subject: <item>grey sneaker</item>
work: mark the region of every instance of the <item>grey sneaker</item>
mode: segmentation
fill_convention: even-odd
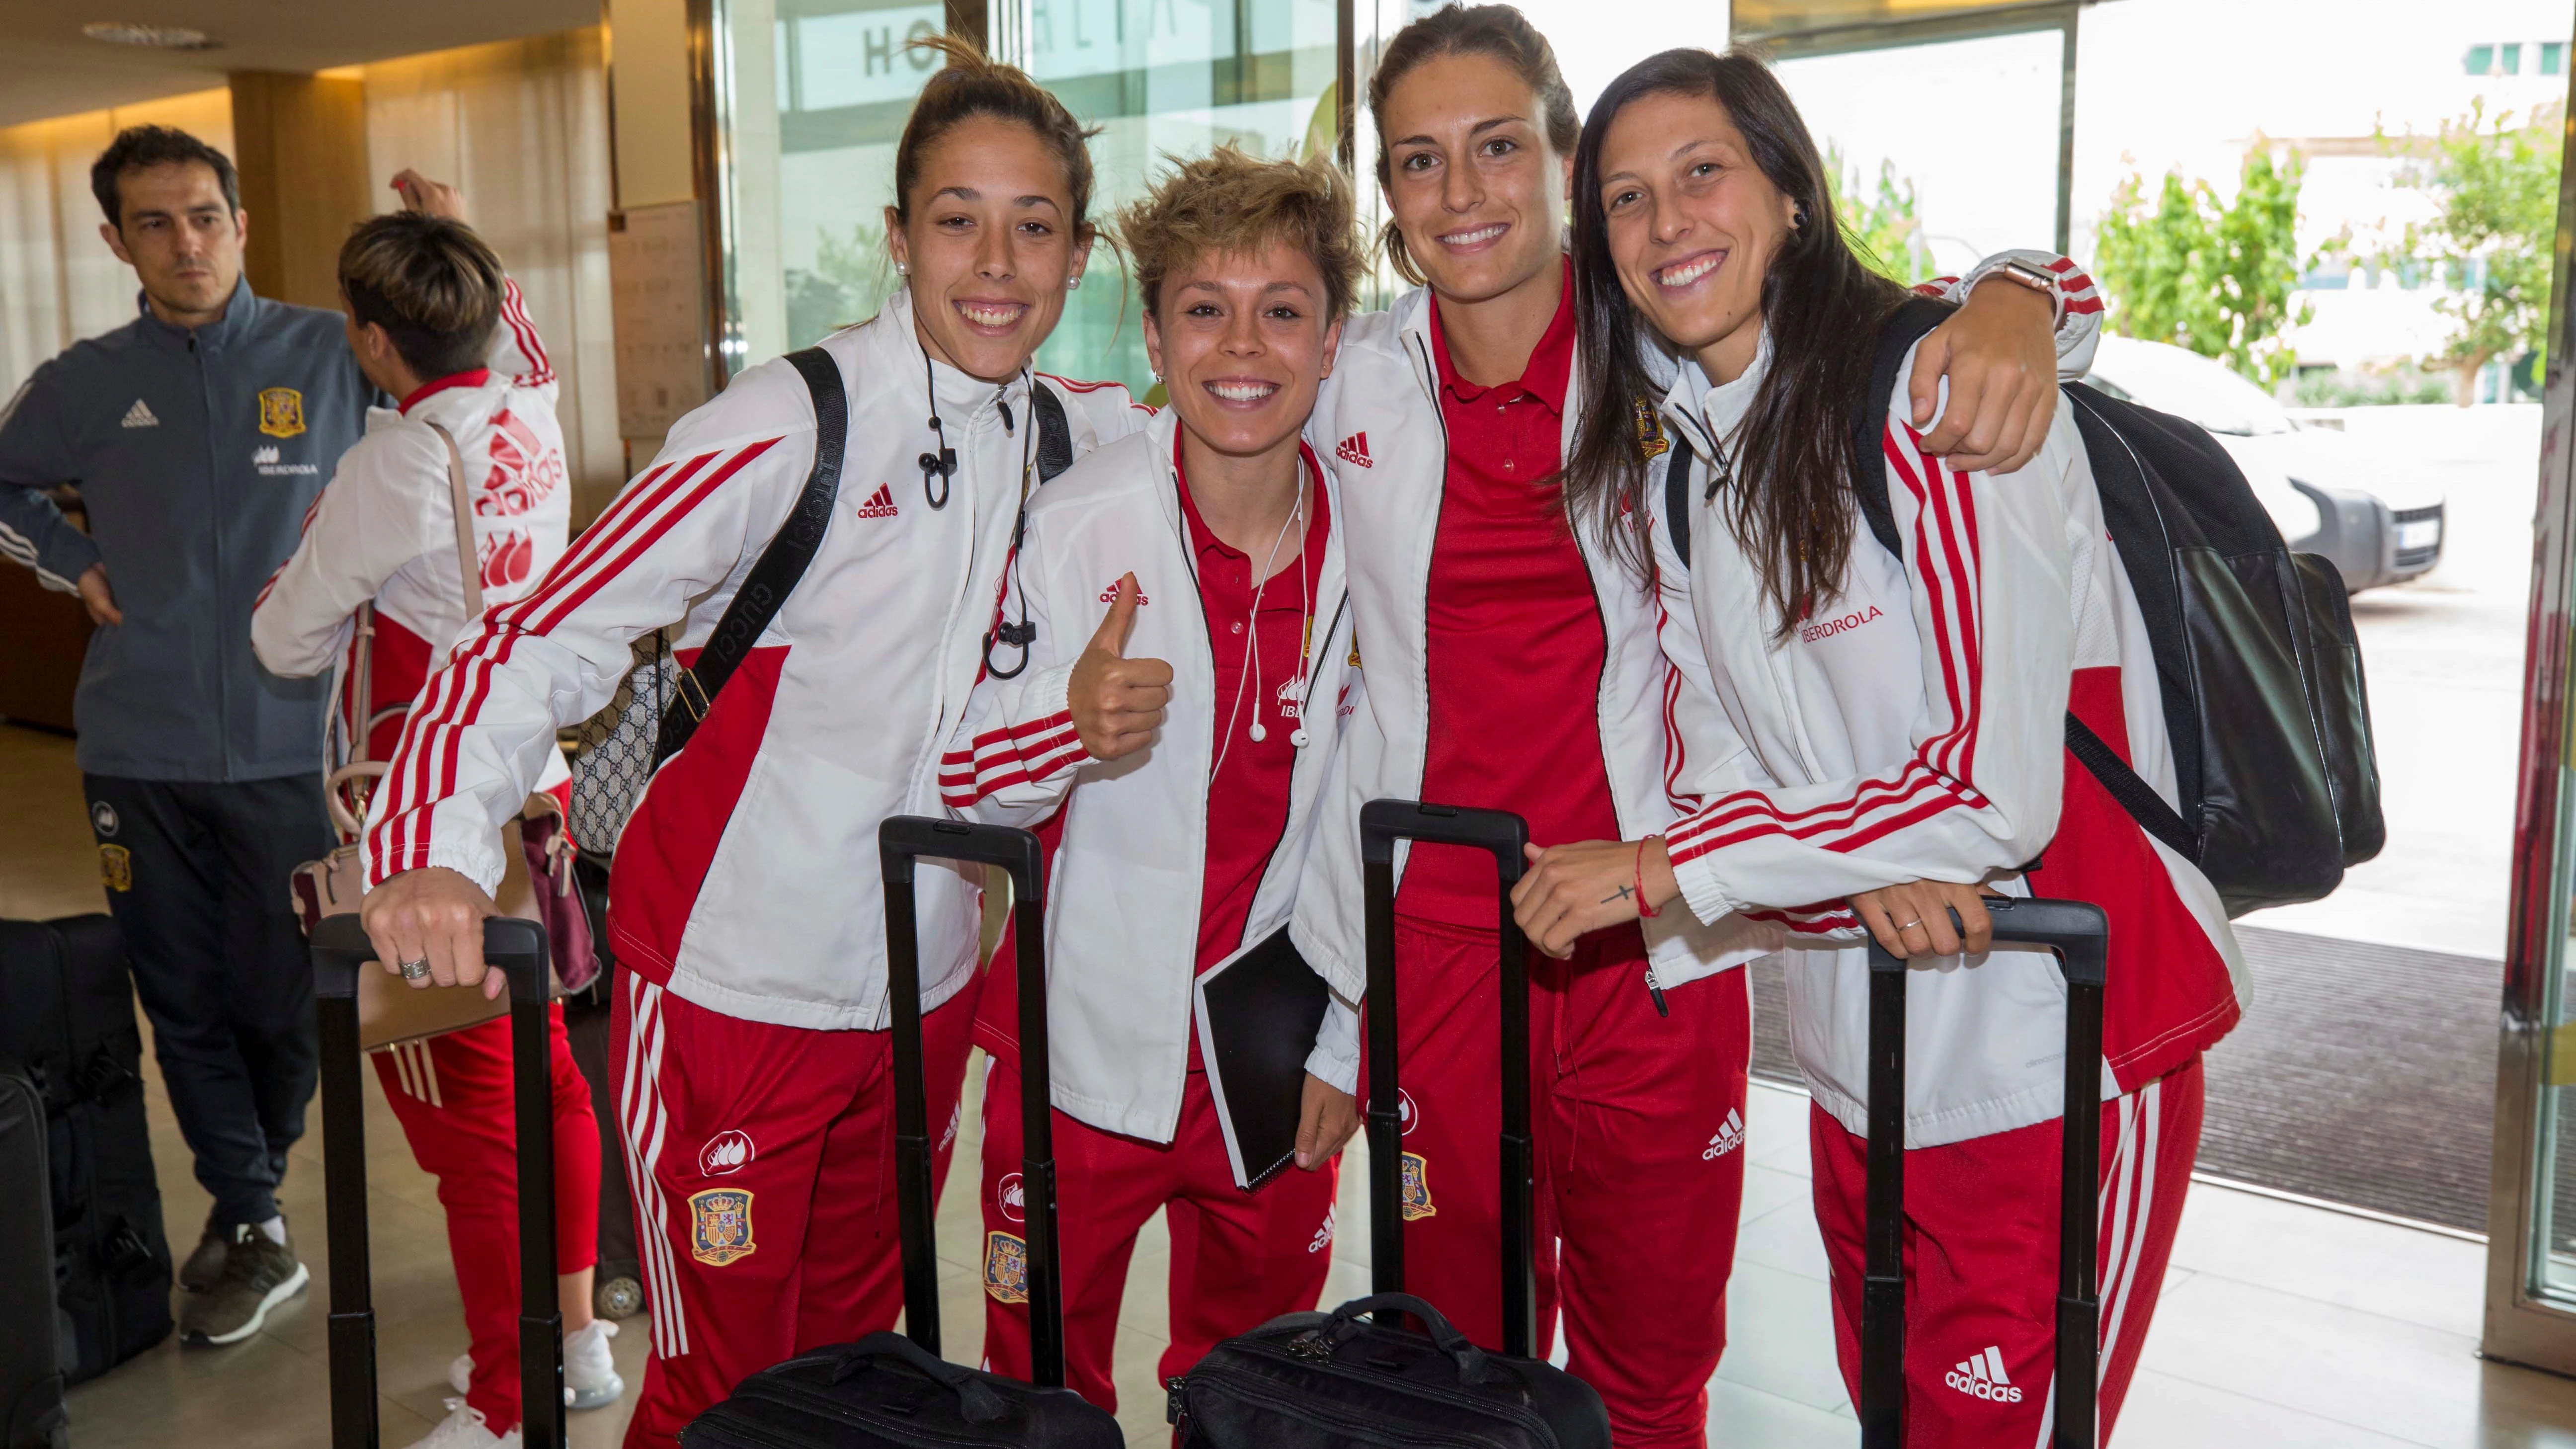
[[[201,1293],[213,1287],[221,1277],[229,1246],[230,1234],[217,1225],[211,1210],[199,1242],[179,1270],[177,1277],[181,1287],[191,1293]]]
[[[220,1346],[240,1341],[259,1331],[269,1310],[306,1287],[310,1273],[297,1258],[291,1244],[275,1244],[256,1226],[238,1225],[227,1247],[223,1270],[213,1287],[184,1300],[180,1328],[185,1341]]]

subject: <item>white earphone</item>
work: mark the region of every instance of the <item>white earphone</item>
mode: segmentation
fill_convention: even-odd
[[[1238,676],[1238,686],[1221,739],[1228,741],[1221,746],[1211,774],[1221,767],[1228,749],[1234,721],[1240,715],[1245,689],[1258,682],[1260,670],[1258,615],[1262,597],[1278,553],[1291,526],[1298,527],[1302,541],[1304,530],[1306,481],[1301,463],[1297,499],[1289,517],[1285,519],[1262,566],[1261,583],[1256,586],[1245,626],[1247,633],[1247,669]],[[1310,666],[1312,637],[1313,607],[1309,575],[1302,558],[1298,564],[1303,601],[1300,657],[1294,682],[1302,698]],[[1267,730],[1261,719],[1257,695],[1247,736],[1256,744],[1267,740]],[[1292,747],[1303,748],[1311,739],[1300,715],[1300,722],[1288,736]]]

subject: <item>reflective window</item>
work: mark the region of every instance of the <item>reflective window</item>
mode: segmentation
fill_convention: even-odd
[[[835,328],[874,316],[896,281],[885,253],[883,209],[892,199],[893,152],[914,97],[941,61],[937,54],[908,48],[909,42],[942,33],[943,5],[869,0],[716,0],[714,21],[723,130],[722,157],[727,328],[724,342],[728,372],[811,343]]]
[[[1230,141],[1262,156],[1296,155],[1309,146],[1330,152],[1331,117],[1316,122],[1317,106],[1335,77],[1336,5],[1330,0],[1029,0],[1023,43],[1031,72],[1060,96],[1076,116],[1102,128],[1091,144],[1098,180],[1093,203],[1094,217],[1105,223],[1165,170],[1167,157],[1194,157]],[[1039,359],[1042,369],[1070,376],[1123,381],[1142,397],[1152,382],[1141,332],[1140,302],[1109,248],[1103,245]]]

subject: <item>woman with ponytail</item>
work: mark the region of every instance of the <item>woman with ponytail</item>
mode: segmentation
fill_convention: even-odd
[[[747,1375],[806,1349],[892,1326],[900,1307],[885,939],[875,833],[887,815],[940,813],[939,758],[989,657],[1012,663],[993,611],[1021,502],[1036,480],[1038,406],[1062,411],[1076,456],[1139,427],[1146,416],[1113,384],[1070,384],[1029,370],[1091,255],[1093,176],[1083,128],[1025,74],[950,40],[903,131],[886,231],[902,288],[879,316],[819,344],[846,402],[838,496],[810,565],[639,803],[616,852],[607,927],[621,971],[612,1055],[651,1315],[651,1351],[628,1445],[673,1446],[683,1426]],[[817,460],[818,419],[806,379],[780,358],[751,368],[675,427],[657,457],[527,596],[489,611],[425,687],[368,819],[365,923],[387,969],[498,992],[478,947],[501,864],[492,847],[566,728],[609,704],[637,637],[676,624],[679,660],[688,666],[794,508]],[[945,1172],[974,1007],[980,880],[964,868],[925,862],[917,886],[930,1103]]]

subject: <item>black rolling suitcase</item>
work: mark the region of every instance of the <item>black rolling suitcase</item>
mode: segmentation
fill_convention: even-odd
[[[1114,1417],[1065,1388],[1047,1025],[1043,856],[1037,837],[1019,829],[898,815],[881,823],[879,840],[885,890],[896,1114],[896,1167],[906,1328],[807,1353],[751,1376],[681,1432],[683,1449],[976,1449],[982,1446],[1041,1446],[1045,1449],[1122,1449],[1126,1437]],[[1019,994],[1027,1268],[1033,1386],[940,1359],[939,1271],[934,1240],[934,1139],[927,1119],[914,892],[915,863],[928,858],[1001,865],[1012,877]]]
[[[1534,1153],[1529,1120],[1527,944],[1513,916],[1510,893],[1524,866],[1525,821],[1510,813],[1379,799],[1362,807],[1361,828],[1365,879],[1372,1295],[1328,1312],[1288,1314],[1218,1346],[1171,1386],[1170,1411],[1181,1445],[1218,1449],[1348,1449],[1392,1444],[1514,1449],[1607,1449],[1611,1442],[1605,1407],[1594,1388],[1531,1355],[1537,1338],[1533,1187]],[[1502,1281],[1505,1341],[1497,1353],[1471,1344],[1430,1304],[1403,1291],[1402,1154],[1397,1069],[1393,851],[1397,839],[1475,847],[1494,854],[1500,883]],[[1421,1332],[1402,1325],[1407,1313],[1425,1325]]]
[[[333,1449],[376,1449],[378,1443],[375,1323],[371,1300],[363,1092],[357,1001],[358,971],[381,968],[356,913],[324,917],[311,932],[318,1015],[330,1283],[328,1351]],[[530,1449],[564,1449],[565,1431],[561,1320],[556,1269],[554,1134],[549,1036],[551,980],[544,928],[532,921],[495,916],[484,921],[484,957],[507,977],[510,1000],[521,1279],[520,1353],[523,1444]]]
[[[69,1325],[56,1306],[52,1212],[47,1197],[31,1192],[0,1193],[0,1323],[12,1324],[12,1331],[0,1334],[0,1449],[60,1449],[66,1442],[63,1360]],[[38,1183],[48,1179],[48,1119],[42,1095],[25,1069],[12,1057],[0,1054],[0,1183]]]
[[[2097,1268],[2103,989],[2106,976],[2107,920],[2100,906],[2080,901],[1989,897],[1994,943],[2046,948],[2057,956],[2067,987],[2061,1210],[2052,1449],[2094,1449],[2100,1330]],[[1902,1262],[1907,965],[1871,941],[1870,964],[1866,1245],[1859,1402],[1863,1449],[1899,1449],[1904,1396],[1905,1289]]]
[[[172,1269],[149,1137],[134,1000],[122,935],[111,916],[91,914],[43,922],[0,922],[0,1050],[22,1064],[45,1105],[54,1259],[52,1293],[69,1331],[61,1367],[68,1384],[95,1377],[166,1338],[172,1327],[169,1303]]]

